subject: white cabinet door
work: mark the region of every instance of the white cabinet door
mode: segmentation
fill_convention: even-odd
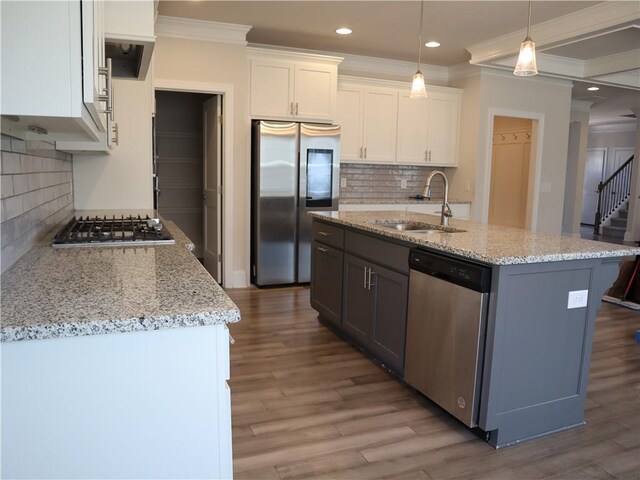
[[[332,121],[335,115],[337,80],[337,76],[335,67],[318,64],[300,64],[295,66],[294,83],[294,89],[295,101],[294,116],[300,120],[325,120]]]
[[[337,95],[338,99],[336,122],[341,127],[340,162],[354,161],[353,162],[361,161],[362,137],[362,90],[357,88],[345,88],[338,91]]]
[[[100,6],[99,2],[63,1],[1,2],[1,79],[2,91],[0,101],[3,115],[11,116],[12,120],[2,122],[2,131],[10,135],[41,140],[98,140],[100,131],[104,129],[95,97],[97,60],[94,51],[100,36]],[[31,126],[39,127],[41,133],[30,133]]]
[[[428,99],[409,99],[409,93],[399,93],[398,109],[398,121],[397,152],[396,159],[397,163],[406,164],[415,164],[426,165],[428,158],[427,131],[428,119]]]
[[[251,63],[251,76],[250,80],[251,86],[250,111],[252,117],[292,119],[294,112],[293,81],[294,67],[292,63],[269,60],[253,59]]]
[[[459,93],[446,93],[434,92],[429,94],[428,101],[428,132],[427,136],[428,152],[428,165],[437,166],[457,166],[458,148],[458,132],[459,128],[461,99]]]
[[[395,162],[397,120],[397,109],[398,95],[397,91],[389,89],[365,89],[363,99],[363,158],[365,162]]]

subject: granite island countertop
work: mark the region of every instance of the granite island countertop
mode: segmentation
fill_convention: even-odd
[[[442,231],[418,232],[392,230],[379,224],[386,222],[402,222],[415,221],[438,226],[440,220],[439,216],[417,213],[385,211],[338,212],[311,212],[310,215],[321,220],[400,240],[493,265],[507,265],[537,263],[595,258],[606,258],[640,254],[640,247],[618,245],[553,234],[538,233],[522,229],[477,223],[453,218],[449,222],[450,227],[464,231],[451,233]]]
[[[11,341],[44,339],[232,323],[240,320],[240,311],[189,250],[193,243],[172,223],[168,221],[164,223],[177,242],[172,245],[109,247],[86,247],[54,249],[46,242],[34,248],[3,274],[1,283],[2,303],[0,341]]]

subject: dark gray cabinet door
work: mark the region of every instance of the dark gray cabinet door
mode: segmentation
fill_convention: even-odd
[[[338,326],[341,325],[343,267],[343,252],[324,244],[313,241],[311,248],[311,306],[318,311],[323,318]]]
[[[344,287],[343,298],[343,315],[342,328],[352,337],[364,346],[371,347],[372,320],[373,309],[372,292],[374,291],[368,288],[367,270],[369,263],[359,258],[345,253],[344,260],[344,278],[343,283]]]
[[[372,334],[372,347],[375,353],[390,366],[401,372],[403,371],[407,315],[408,283],[408,277],[371,263],[371,289],[374,295]]]

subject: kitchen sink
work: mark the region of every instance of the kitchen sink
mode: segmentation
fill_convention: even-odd
[[[449,233],[464,232],[464,230],[457,229],[455,228],[417,222],[384,222],[380,223],[375,223],[376,226],[387,228],[399,231],[415,232],[416,233],[440,232]]]

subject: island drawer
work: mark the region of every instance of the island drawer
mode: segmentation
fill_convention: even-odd
[[[347,231],[345,235],[345,250],[356,255],[370,260],[380,265],[408,274],[409,270],[409,248],[404,246],[380,239],[358,233]]]
[[[313,239],[322,243],[327,244],[342,249],[344,246],[344,231],[342,228],[333,226],[322,222],[314,221],[313,224]]]

